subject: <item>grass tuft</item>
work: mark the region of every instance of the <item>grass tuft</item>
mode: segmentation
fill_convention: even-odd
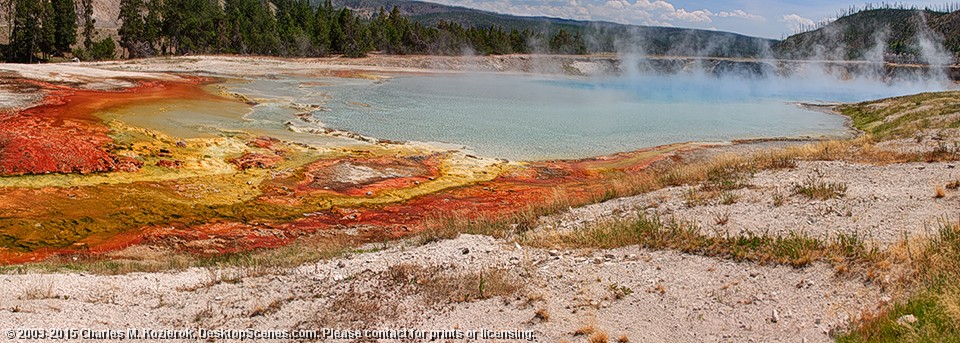
[[[545,308],[539,308],[535,313],[534,317],[541,322],[545,322],[549,321],[551,316],[550,315],[549,311]]]
[[[609,340],[608,334],[606,332],[602,331],[598,331],[596,332],[590,336],[589,342],[592,343],[607,343]]]
[[[936,199],[944,198],[946,196],[944,188],[940,186],[936,186],[934,192],[934,196],[932,196]]]
[[[821,200],[827,200],[835,198],[840,198],[846,195],[847,187],[846,183],[834,182],[825,182],[820,175],[810,175],[801,183],[794,185],[793,193],[797,195],[802,195],[810,199]]]
[[[594,324],[590,324],[582,326],[575,331],[573,333],[574,336],[583,336],[592,334],[595,332],[599,331]]]

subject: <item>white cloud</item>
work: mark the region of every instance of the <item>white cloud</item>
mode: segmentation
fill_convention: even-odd
[[[709,23],[716,17],[762,21],[763,17],[748,13],[740,9],[734,9],[726,10],[715,13],[706,9],[695,10],[689,11],[683,8],[678,8],[667,0],[427,0],[434,2],[452,5],[462,6],[503,13],[525,16],[547,16],[583,20],[599,20],[630,24],[672,26],[670,22]]]
[[[707,23],[712,22],[713,13],[707,10],[697,10],[689,12],[682,8],[676,10],[672,12],[661,15],[661,18],[668,20],[678,20],[690,22],[702,22]]]
[[[732,11],[723,11],[719,12],[716,16],[720,17],[729,18],[741,18],[750,20],[763,21],[767,19],[763,17],[758,15],[748,13],[740,9]]]
[[[783,15],[782,21],[787,23],[791,30],[795,32],[801,31],[805,28],[809,28],[815,26],[816,23],[812,19],[801,17],[800,15],[793,13],[795,14]]]

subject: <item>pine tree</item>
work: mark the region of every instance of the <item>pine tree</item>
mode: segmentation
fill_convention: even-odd
[[[143,40],[147,43],[145,47],[149,51],[147,56],[153,56],[164,49],[163,24],[162,11],[163,5],[162,0],[146,0],[146,7],[147,13],[144,19]]]
[[[325,4],[318,5],[315,15],[314,25],[312,33],[312,41],[319,55],[325,55],[329,54],[331,50],[330,15],[332,12],[332,6],[328,0]]]
[[[76,43],[77,33],[77,14],[75,8],[75,4],[73,0],[51,0],[53,13],[54,37],[54,52],[56,55],[63,56],[63,53],[71,51],[71,46]]]
[[[256,54],[271,55],[277,53],[279,42],[276,20],[267,3],[260,0],[225,0],[225,26],[229,45],[226,47],[228,51],[241,54]]]
[[[344,53],[347,38],[343,27],[345,22],[345,18],[349,15],[349,9],[344,8],[338,11],[337,11],[335,16],[331,16],[329,34],[330,32],[330,52],[335,53]]]
[[[571,34],[567,31],[561,28],[551,39],[549,43],[549,48],[551,53],[560,54],[585,54],[587,50],[586,45],[581,33],[577,31],[573,34]]]
[[[53,5],[50,0],[40,0],[40,26],[39,49],[45,61],[48,56],[56,54],[55,39],[56,41],[56,14],[54,10]]]
[[[9,55],[8,57],[9,61],[23,63],[32,63],[37,61],[36,53],[40,52],[40,47],[43,36],[41,24],[43,17],[43,7],[40,0],[14,0],[13,6],[14,10],[13,19],[13,25],[10,42],[8,49]]]
[[[118,32],[120,39],[120,46],[126,49],[129,58],[139,58],[152,55],[152,44],[147,40],[146,33],[146,23],[143,14],[146,10],[146,6],[143,0],[122,0],[120,4],[119,15],[118,19],[121,23]]]
[[[273,0],[276,7],[277,29],[282,48],[282,54],[289,56],[306,56],[314,54],[314,48],[308,33],[313,31],[315,18],[308,2],[304,0]]]
[[[84,39],[83,44],[84,48],[88,49],[92,47],[93,43],[93,36],[95,33],[95,19],[92,17],[93,13],[93,7],[92,0],[81,0],[81,10],[79,14],[83,28],[82,35]]]
[[[163,20],[163,33],[170,43],[170,47],[176,54],[205,53],[215,52],[215,46],[217,39],[217,30],[220,26],[220,22],[223,18],[223,13],[218,0],[165,0],[163,4],[162,16]]]

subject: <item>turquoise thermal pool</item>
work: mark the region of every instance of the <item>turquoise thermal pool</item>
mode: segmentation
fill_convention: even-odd
[[[774,137],[835,137],[849,134],[842,116],[800,108],[795,102],[844,102],[865,100],[926,90],[921,87],[900,87],[865,81],[762,79],[684,75],[651,77],[596,79],[490,74],[400,76],[380,81],[360,79],[261,79],[229,86],[230,90],[253,97],[285,99],[285,103],[320,104],[322,108],[311,112],[308,124],[291,115],[296,112],[268,102],[257,107],[247,118],[277,125],[284,121],[294,121],[296,126],[319,125],[381,139],[446,143],[471,150],[482,156],[522,160],[581,158],[687,141],[711,142]]]

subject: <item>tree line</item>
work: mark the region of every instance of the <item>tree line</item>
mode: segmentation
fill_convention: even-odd
[[[81,59],[139,58],[164,55],[207,54],[232,54],[295,57],[315,57],[339,54],[349,57],[361,57],[374,50],[389,54],[430,54],[435,55],[537,53],[583,54],[587,52],[587,46],[580,30],[556,30],[552,32],[513,29],[509,31],[500,26],[480,27],[465,27],[457,23],[442,21],[433,26],[424,25],[405,16],[395,7],[389,12],[382,8],[377,13],[364,17],[345,7],[335,8],[328,0],[313,7],[308,0],[121,0],[119,11],[118,45],[110,38],[95,40],[91,0],[4,0],[4,5],[11,30],[9,42],[3,52],[4,60],[12,62],[35,62],[70,54]],[[114,49],[116,44],[121,48],[118,54]]]
[[[64,57],[68,54],[85,59],[99,59],[114,58],[115,42],[109,38],[94,40],[95,21],[93,17],[93,7],[92,0],[5,0],[0,3],[0,8],[5,12],[9,31],[8,44],[1,49],[3,60],[9,62],[31,63],[45,60],[52,56]],[[78,43],[78,36],[82,40]]]
[[[120,11],[120,45],[129,57],[134,58],[171,54],[248,54],[299,57],[325,56],[332,54],[341,54],[350,57],[360,57],[373,50],[391,54],[428,54],[451,55],[461,54],[467,49],[479,54],[527,53],[531,51],[530,42],[543,41],[543,34],[529,30],[505,30],[501,27],[476,28],[443,21],[430,28],[401,14],[396,6],[389,12],[382,8],[366,20],[346,7],[335,8],[329,0],[314,7],[306,0],[223,0],[222,7],[219,0],[122,0]],[[562,30],[554,34],[547,48],[551,53],[586,53],[583,35]]]

